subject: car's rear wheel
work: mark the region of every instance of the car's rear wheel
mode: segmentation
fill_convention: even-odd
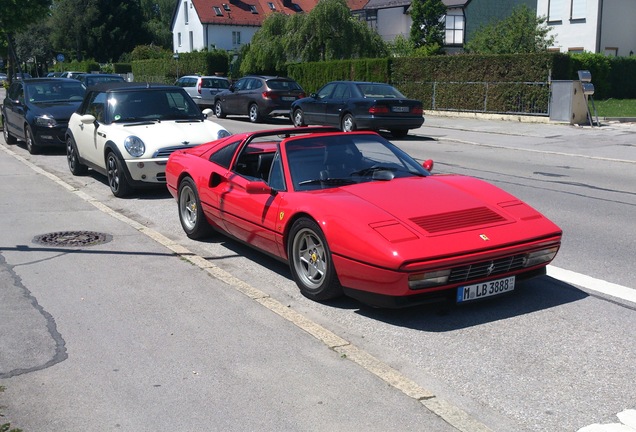
[[[342,287],[338,279],[333,263],[330,249],[321,229],[314,221],[307,218],[299,218],[293,225],[290,231],[288,246],[288,255],[292,276],[304,296],[315,301],[322,301],[342,296]]]
[[[13,135],[11,135],[8,129],[8,125],[6,121],[6,117],[4,114],[2,117],[3,131],[3,135],[4,139],[7,144],[14,144],[18,141],[17,140]]]
[[[353,116],[353,115],[348,113],[343,116],[341,124],[341,130],[345,132],[351,132],[356,130],[357,128],[355,120]]]
[[[66,145],[67,155],[67,160],[69,168],[72,174],[76,176],[82,175],[86,174],[88,170],[87,166],[82,164],[79,159],[79,154],[77,150],[76,143],[72,137],[68,137]]]
[[[257,123],[261,121],[262,119],[262,115],[261,117],[258,107],[259,106],[255,103],[251,103],[248,109],[248,112],[249,118],[252,123]]]
[[[126,178],[123,167],[123,163],[113,151],[109,151],[106,157],[107,178],[110,189],[114,196],[119,197],[123,197],[129,194],[132,189]]]
[[[37,154],[40,152],[40,148],[35,141],[32,130],[31,129],[29,125],[25,126],[25,137],[26,145],[27,149],[30,154]]]
[[[298,108],[294,110],[292,120],[295,127],[302,127],[306,126],[304,115],[302,109]]]
[[[226,115],[224,111],[220,100],[217,100],[214,105],[215,115],[218,118],[224,118],[227,116]]]
[[[179,185],[178,196],[178,204],[179,218],[183,229],[187,236],[192,239],[199,239],[207,236],[213,231],[203,212],[199,196],[193,180],[189,177],[182,180]]]

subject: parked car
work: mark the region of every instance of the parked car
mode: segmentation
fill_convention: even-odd
[[[51,72],[47,73],[46,77],[61,77],[62,73],[63,72]]]
[[[72,71],[65,71],[60,74],[60,77],[65,78],[71,78],[76,79],[77,75],[81,74],[84,72]]]
[[[186,91],[193,99],[201,109],[210,108],[214,107],[214,103],[215,95],[222,91],[230,88],[230,82],[227,78],[215,76],[204,76],[191,75],[187,76],[184,76],[178,79],[175,85],[183,87]]]
[[[85,89],[98,83],[117,82],[125,82],[125,79],[121,75],[113,74],[94,74],[82,73],[84,74],[79,74],[74,78],[81,82]]]
[[[66,143],[68,166],[73,175],[84,175],[89,167],[106,176],[112,193],[118,197],[123,197],[136,188],[165,184],[165,165],[170,154],[176,150],[195,146],[230,135],[228,131],[218,124],[207,119],[212,110],[202,112],[182,88],[167,85],[125,82],[121,83],[102,83],[88,88],[81,106],[71,117],[66,135]]]
[[[26,73],[22,72],[24,73],[16,73],[13,77],[14,81],[15,80],[29,79],[33,76],[28,73]]]
[[[424,122],[422,102],[407,98],[391,85],[382,83],[342,81],[335,81],[325,85],[316,93],[309,97],[293,102],[291,109],[292,120],[297,127],[313,124],[335,126],[346,132],[358,129],[387,130],[395,137],[403,137],[408,134],[408,130],[420,127]]]
[[[398,307],[436,300],[451,300],[462,303],[513,291],[521,280],[543,274],[560,247],[562,233],[559,227],[525,203],[499,188],[478,179],[459,175],[431,175],[432,160],[420,164],[376,132],[368,131],[342,132],[335,128],[307,127],[243,133],[197,147],[172,153],[166,167],[167,187],[177,202],[181,225],[188,237],[195,239],[207,236],[212,229],[228,234],[249,245],[289,263],[291,274],[303,295],[318,302],[345,294],[375,306]]]
[[[215,113],[218,118],[222,118],[228,115],[248,115],[251,122],[256,123],[267,117],[280,116],[288,116],[292,101],[306,96],[304,91],[298,83],[292,79],[283,77],[253,75],[241,78],[227,90],[222,91],[215,96]]]
[[[3,105],[2,112],[4,126],[3,131],[5,141],[9,144],[13,144],[20,140],[25,141],[28,151],[32,154],[38,153],[43,146],[64,146],[66,129],[70,116],[79,106],[83,97],[84,90],[79,82],[75,80],[58,78],[34,78],[13,81],[6,94]]]
[[[4,83],[8,81],[8,77],[7,74],[3,73],[0,73],[0,86],[4,84]]]

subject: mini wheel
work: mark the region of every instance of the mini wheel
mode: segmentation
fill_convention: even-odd
[[[113,151],[109,151],[106,157],[106,164],[108,183],[112,193],[117,197],[123,197],[129,194],[132,189],[127,180],[124,171],[122,162]]]
[[[67,160],[69,168],[72,174],[76,176],[83,175],[88,172],[88,167],[80,162],[76,144],[73,138],[69,136],[67,139],[66,147],[67,153]]]

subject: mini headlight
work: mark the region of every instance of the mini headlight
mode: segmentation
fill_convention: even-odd
[[[558,247],[553,247],[529,253],[528,252],[524,262],[524,267],[530,267],[544,263],[550,262],[555,256],[558,250]]]
[[[222,129],[218,131],[217,135],[217,139],[219,139],[230,136],[231,134],[227,130],[223,129]]]
[[[40,127],[44,127],[51,128],[55,127],[58,125],[55,119],[51,117],[48,115],[43,115],[35,117],[35,124]]]
[[[447,284],[450,273],[450,269],[445,270],[434,271],[420,274],[409,275],[408,280],[410,290],[411,289],[419,289],[428,288],[436,286]]]
[[[135,157],[140,157],[144,154],[145,150],[145,145],[143,141],[139,138],[135,136],[128,136],[124,141],[124,146],[127,151],[131,155]]]

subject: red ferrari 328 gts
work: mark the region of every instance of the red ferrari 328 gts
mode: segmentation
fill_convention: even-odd
[[[177,201],[180,220],[186,235],[195,239],[208,235],[212,229],[223,232],[253,247],[289,263],[293,278],[304,295],[320,302],[344,294],[374,306],[400,307],[449,297],[460,303],[513,291],[520,280],[543,274],[560,247],[562,233],[559,227],[525,203],[495,186],[471,177],[456,175],[431,175],[432,160],[422,165],[375,132],[340,132],[333,128],[315,127],[261,131],[234,135],[196,147],[172,153],[167,164],[166,173],[168,189]]]

